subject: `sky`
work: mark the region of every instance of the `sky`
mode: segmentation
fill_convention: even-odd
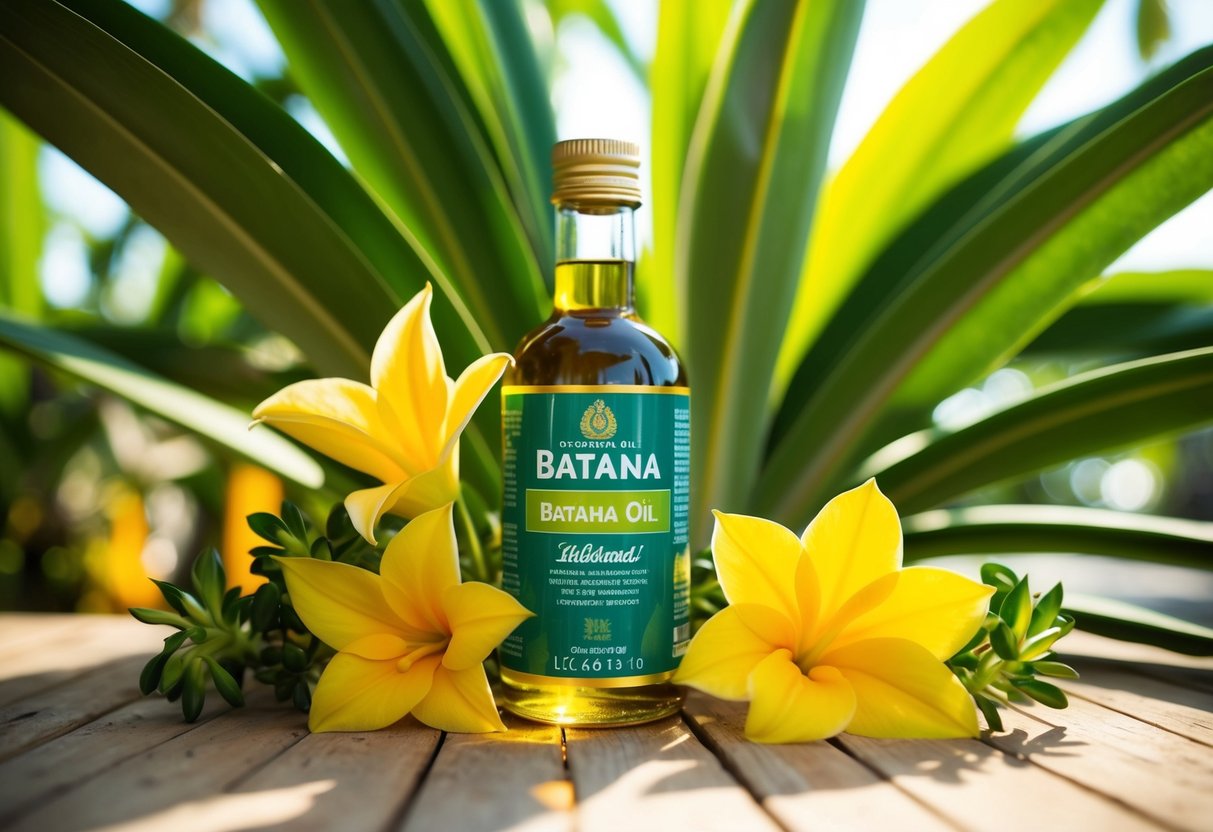
[[[1026,113],[1018,132],[1025,137],[1109,102],[1139,83],[1144,77],[1198,47],[1213,42],[1213,0],[1170,0],[1173,35],[1147,66],[1137,55],[1133,25],[1135,0],[1108,0],[1092,27]],[[837,167],[852,151],[898,88],[969,18],[985,5],[985,0],[868,0],[830,151],[830,166]],[[552,95],[560,138],[600,135],[628,138],[648,147],[649,104],[644,88],[589,22],[573,19],[556,33],[564,68],[555,83]],[[49,230],[41,271],[47,295],[54,304],[65,307],[82,298],[89,286],[83,232],[102,237],[113,233],[125,219],[126,210],[121,200],[52,148],[47,150],[40,164],[44,191],[53,210],[72,221],[57,224]],[[198,44],[243,77],[280,71],[285,60],[251,0],[206,0],[204,24],[214,40]],[[1196,267],[1213,268],[1213,196],[1209,194],[1161,226],[1125,254],[1108,272]],[[656,36],[656,0],[612,0],[634,50],[651,58]],[[138,298],[153,275],[164,244],[150,233],[133,249],[120,271],[130,290],[117,295]],[[340,155],[323,122],[304,100],[291,103],[291,113]],[[154,16],[164,14],[168,0],[132,0],[133,4]],[[638,218],[642,246],[649,238],[649,218],[643,210]],[[113,317],[137,317],[139,309],[118,306]]]

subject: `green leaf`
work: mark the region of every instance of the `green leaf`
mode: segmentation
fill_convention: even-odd
[[[1031,397],[964,428],[950,433],[932,432],[913,437],[914,443],[926,443],[921,449],[897,459],[898,447],[893,446],[873,457],[862,476],[875,475],[883,490],[902,512],[912,513],[927,509],[982,486],[1020,476],[1088,454],[1118,449],[1213,422],[1213,347],[1130,362],[1082,374],[1040,390]]]
[[[1030,620],[1032,609],[1032,600],[1027,576],[1024,576],[1004,599],[999,610],[999,615],[1014,634],[1016,643],[1025,637]]]
[[[1030,679],[1028,680],[1015,680],[1012,684],[1019,690],[1026,694],[1034,700],[1051,708],[1058,709],[1065,709],[1068,705],[1068,700],[1065,693],[1059,688],[1049,683],[1038,680]]]
[[[111,391],[146,409],[199,434],[307,488],[320,488],[325,480],[323,470],[313,459],[287,440],[267,430],[249,431],[247,414],[163,379],[111,353],[63,333],[17,321],[0,313],[0,345],[17,350],[41,362]]]
[[[998,704],[993,700],[982,695],[975,695],[974,700],[984,716],[990,730],[995,731],[1003,731],[1003,724],[998,709]]]
[[[1099,597],[1067,593],[1066,612],[1073,615],[1079,629],[1120,640],[1154,645],[1185,654],[1203,656],[1213,656],[1213,629],[1122,601]]]
[[[298,710],[305,712],[309,711],[312,700],[312,696],[311,691],[307,682],[300,680],[295,686],[291,694],[291,698],[293,703]]]
[[[169,653],[158,653],[147,662],[141,672],[139,680],[139,686],[141,693],[145,696],[156,690],[159,684],[164,667],[168,660]]]
[[[219,115],[160,68],[57,1],[17,0],[0,6],[0,101],[122,196],[138,214],[153,224],[203,270],[221,277],[261,320],[295,341],[321,371],[345,375],[364,374],[378,319],[385,323],[394,301],[379,275],[370,270],[364,256],[282,168]],[[126,4],[107,0],[75,7],[116,9]],[[163,29],[179,52],[191,47]],[[274,107],[262,98],[262,114]]]
[[[1208,304],[1213,302],[1213,270],[1203,269],[1181,269],[1161,272],[1121,272],[1097,278],[1085,285],[1080,305],[1152,302]]]
[[[203,600],[216,622],[221,621],[223,617],[223,599],[226,589],[226,578],[221,558],[217,550],[210,548],[202,551],[194,561],[191,571],[191,581],[195,592],[199,598]]]
[[[216,687],[221,696],[233,707],[242,707],[245,702],[241,688],[233,676],[226,670],[211,656],[204,656],[203,660],[209,670]]]
[[[1001,658],[1008,661],[1015,661],[1018,657],[1018,646],[1016,636],[1006,622],[1000,621],[989,633],[990,644],[996,654]]]
[[[1055,678],[1078,679],[1079,675],[1075,669],[1064,663],[1053,661],[1034,661],[1031,666],[1032,670],[1037,673]]]
[[[1178,270],[1158,273],[1121,273],[1092,281],[1082,291],[1082,299],[1028,344],[1020,354],[1026,357],[1077,355],[1099,358],[1109,355],[1143,356],[1199,348],[1213,341],[1213,270]]]
[[[338,14],[328,3],[263,0],[258,4],[287,55],[291,73],[325,119],[363,180],[433,259],[494,349],[512,349],[521,335],[546,315],[546,293],[539,262],[472,114],[468,112],[423,34],[420,5],[380,1],[344,5]]]
[[[282,535],[289,535],[290,531],[282,519],[268,512],[257,512],[246,517],[246,521],[250,529],[261,538],[269,542],[281,545],[282,541]]]
[[[308,524],[298,506],[289,501],[283,501],[281,508],[282,518],[291,535],[306,546],[308,539]]]
[[[1144,60],[1149,60],[1153,57],[1160,45],[1171,37],[1171,29],[1166,0],[1137,0],[1136,25],[1136,38],[1139,55]]]
[[[312,373],[298,366],[280,370],[261,367],[257,350],[233,343],[215,342],[201,344],[185,343],[177,331],[168,327],[138,328],[106,324],[79,324],[66,321],[56,327],[68,334],[100,346],[158,375],[215,399],[251,410],[253,406],[289,384],[311,377]]]
[[[980,568],[980,575],[983,583],[995,588],[997,597],[1004,596],[1011,591],[1018,582],[1018,577],[1014,571],[1004,565],[996,563],[984,563]]]
[[[1061,609],[1064,593],[1062,584],[1058,583],[1034,604],[1032,615],[1028,630],[1028,636],[1035,636],[1054,626],[1055,621]]]
[[[297,646],[289,642],[283,645],[282,661],[285,668],[292,673],[301,673],[307,669],[308,663],[308,658],[305,652]]]
[[[205,702],[206,691],[205,682],[205,667],[202,661],[198,659],[194,659],[189,663],[184,672],[183,679],[184,685],[182,693],[182,710],[186,722],[191,723],[196,721],[200,715]]]
[[[695,277],[681,282],[681,303],[687,317],[685,354],[694,374],[693,392],[697,423],[691,462],[700,482],[692,506],[692,545],[706,538],[710,507],[740,508],[756,476],[763,440],[771,375],[794,293],[837,108],[861,16],[862,3],[767,3],[751,0],[740,6],[724,38],[725,46],[717,58],[691,142],[685,173],[683,219],[679,229],[679,273]]]
[[[168,582],[151,579],[156,586],[167,603],[177,612],[183,616],[188,616],[186,604],[184,602],[184,594],[180,588],[173,584]]]
[[[43,305],[38,268],[44,225],[44,214],[39,192],[37,172],[38,139],[5,111],[0,110],[0,305],[32,317],[39,316]],[[23,362],[8,356],[0,356],[0,415],[16,416],[25,412],[29,394],[29,369]]]
[[[254,595],[251,616],[251,626],[255,632],[265,632],[277,626],[279,609],[281,598],[281,592],[274,583],[266,583],[257,589]]]
[[[796,525],[844,482],[843,472],[862,448],[901,385],[913,373],[923,379],[924,356],[933,353],[952,363],[938,366],[913,406],[930,408],[939,400],[927,392],[953,391],[1034,334],[1057,305],[1057,297],[1096,274],[1140,236],[1213,185],[1213,48],[1195,53],[1113,105],[1033,144],[1029,155],[1016,151],[974,179],[985,185],[979,193],[958,185],[964,200],[942,199],[939,213],[896,240],[897,259],[879,260],[856,287],[863,300],[838,312],[838,342],[810,351],[782,405],[782,428],[770,450],[768,466],[754,502],[759,512]],[[936,352],[945,339],[952,349]]]
[[[1020,661],[1031,661],[1045,655],[1051,647],[1062,635],[1061,627],[1051,627],[1030,637],[1020,645],[1019,657]]]
[[[1017,123],[1042,87],[1089,26],[1104,0],[996,0],[961,28],[900,90],[824,192],[787,338],[780,353],[779,376],[785,382],[832,312],[878,252],[926,206],[957,181],[1010,147]]]
[[[1068,553],[1098,555],[1202,569],[1213,569],[1213,523],[1080,507],[1036,505],[999,505],[924,512],[903,519],[906,562],[950,555],[992,555],[1008,553]]]
[[[148,625],[165,625],[174,627],[179,629],[190,626],[180,615],[166,611],[147,608],[129,608],[128,612],[137,620]]]
[[[641,84],[647,83],[649,76],[649,68],[642,56],[634,50],[615,11],[607,0],[546,0],[546,5],[554,28],[558,29],[569,16],[582,16],[592,23],[601,35],[613,46]],[[700,4],[700,9],[708,16],[721,13],[718,9],[727,13],[728,2],[710,4]],[[674,39],[686,41],[692,39],[693,35],[680,30]],[[664,13],[666,2],[660,4],[659,14]],[[660,49],[660,34],[657,42]]]
[[[141,693],[146,696],[158,688],[161,682],[162,675],[169,659],[180,647],[186,641],[187,633],[183,631],[174,634],[164,639],[164,649],[149,660],[141,672],[139,684]]]
[[[525,7],[518,3],[484,3],[473,0],[425,0],[436,31],[430,47],[437,53],[448,52],[452,62],[448,75],[453,82],[466,85],[468,102],[484,125],[485,141],[490,145],[546,279],[551,272],[554,250],[552,209],[548,198],[551,184],[550,152],[555,140],[555,124],[546,82],[524,19]]]
[[[675,260],[676,235],[681,213],[679,208],[684,170],[695,122],[698,117],[712,66],[719,48],[733,4],[729,2],[700,2],[696,0],[660,0],[656,49],[649,80],[652,103],[652,123],[651,172],[654,245],[650,256],[643,257],[638,267],[637,291],[646,320],[680,347],[684,339],[677,310]]]

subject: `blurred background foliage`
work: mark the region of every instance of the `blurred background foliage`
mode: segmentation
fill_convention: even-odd
[[[252,544],[243,516],[276,509],[285,494],[322,518],[350,472],[325,469],[275,446],[275,471],[249,461],[259,459],[267,436],[231,453],[241,413],[283,384],[333,369],[312,366],[291,340],[258,320],[224,286],[192,264],[103,185],[0,110],[0,336],[43,361],[0,351],[0,609],[115,611],[160,603],[149,578],[179,574],[202,545],[220,545],[230,573],[249,584],[245,553]],[[771,400],[797,385],[797,364],[854,284],[870,256],[960,178],[1005,152],[1012,130],[1018,140],[1079,116],[1132,90],[1197,45],[1213,40],[1213,13],[1200,0],[1071,2],[1074,19],[1019,56],[992,67],[985,88],[940,104],[955,107],[955,134],[918,147],[901,147],[895,118],[881,135],[866,132],[905,80],[984,4],[869,1],[862,22],[824,22],[822,32],[857,28],[859,44],[844,93],[847,59],[817,48],[843,98],[831,144],[831,122],[792,138],[809,143],[842,183],[827,196],[806,262],[848,276],[833,287],[805,281],[788,312],[793,323],[772,359]],[[1104,366],[1213,345],[1213,203],[1200,199],[1107,271],[1115,276],[1082,284],[1063,310],[1020,331],[1021,342],[998,369],[959,389],[937,390],[925,382],[927,424],[908,418],[873,430],[887,440],[915,431],[868,461],[897,498],[897,464],[915,437],[959,431],[1029,399],[1038,389]],[[559,136],[620,134],[654,147],[647,171],[655,198],[677,201],[695,115],[670,103],[709,95],[711,57],[724,36],[728,4],[526,0],[524,34],[534,46],[535,71],[554,99]],[[1138,563],[1109,570],[1101,559],[1050,560],[1037,584],[1064,577],[1068,589],[1131,599],[1213,626],[1213,582],[1206,561],[1211,533],[1199,522],[1188,528],[1192,550],[1147,566],[1151,529],[1131,518],[1155,516],[1213,522],[1213,430],[1204,428],[1114,452],[1082,454],[945,500],[948,512],[972,507],[1058,505],[1111,511],[1107,527],[1142,541],[1131,555]],[[292,65],[292,73],[263,13],[294,58],[311,33],[293,19],[290,4],[244,0],[141,0],[136,5],[192,42],[282,107],[344,165],[374,164],[377,137],[351,134],[340,87],[326,88],[322,66]],[[534,80],[493,74],[476,64],[501,43],[452,35],[467,32],[462,3],[429,4],[467,86],[458,91],[501,144],[546,142],[545,126],[500,106],[548,107],[521,94]],[[679,310],[673,283],[675,212],[648,217],[640,233],[648,244],[640,267],[641,310],[690,351],[694,367],[696,305]],[[532,244],[510,255],[509,280],[536,281],[550,273],[541,253],[550,249],[544,168],[508,170],[505,187],[531,201],[520,232]],[[432,215],[409,217],[407,196],[379,195],[423,239],[439,269],[484,274],[492,255],[450,249]],[[947,518],[927,499],[908,528],[920,533],[916,555],[986,554],[989,542],[949,543]],[[141,396],[178,396],[189,411],[189,390],[230,406],[232,412],[208,414],[202,429],[184,430],[139,406]],[[898,156],[846,185],[845,163],[863,153]],[[1028,109],[1059,63],[1072,90]],[[101,349],[75,354],[72,342],[40,342],[32,321]],[[775,420],[746,442],[776,444],[794,426]],[[464,468],[492,502],[492,464]],[[885,180],[904,177],[897,203],[881,205],[877,192]],[[1049,552],[1051,540],[1024,540],[999,552]],[[1213,418],[1209,383],[1187,396]],[[701,196],[702,234],[720,233]],[[881,44],[921,41],[882,60]],[[676,43],[657,34],[680,24],[689,34]],[[371,339],[390,308],[367,315]],[[728,164],[729,147],[699,147]],[[404,171],[377,171],[381,178],[407,182]],[[517,311],[520,331],[539,310]],[[790,518],[801,508],[767,500]],[[964,341],[944,342],[949,354],[964,353]],[[1000,99],[998,111],[982,109],[989,97]],[[704,289],[702,306],[721,305]]]

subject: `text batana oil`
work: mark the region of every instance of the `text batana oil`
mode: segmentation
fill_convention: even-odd
[[[536,614],[511,634],[499,649],[505,708],[523,717],[551,723],[592,726],[643,723],[678,711],[682,697],[671,679],[688,642],[690,403],[685,368],[664,338],[637,318],[633,304],[634,210],[640,205],[638,148],[628,142],[583,138],[557,144],[553,153],[557,238],[554,309],[550,318],[522,340],[503,389],[504,487],[503,518],[503,587]]]

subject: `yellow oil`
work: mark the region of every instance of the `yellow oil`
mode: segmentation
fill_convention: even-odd
[[[507,374],[506,385],[609,385],[686,386],[687,378],[682,363],[666,339],[639,319],[631,305],[632,262],[621,260],[570,260],[557,264],[555,274],[554,310],[548,320],[524,337],[515,353],[515,365]],[[563,725],[592,727],[643,723],[678,712],[682,701],[682,691],[670,682],[673,671],[646,677],[644,684],[622,687],[588,687],[572,685],[555,678],[518,674],[502,667],[502,705],[511,712],[532,720]]]

